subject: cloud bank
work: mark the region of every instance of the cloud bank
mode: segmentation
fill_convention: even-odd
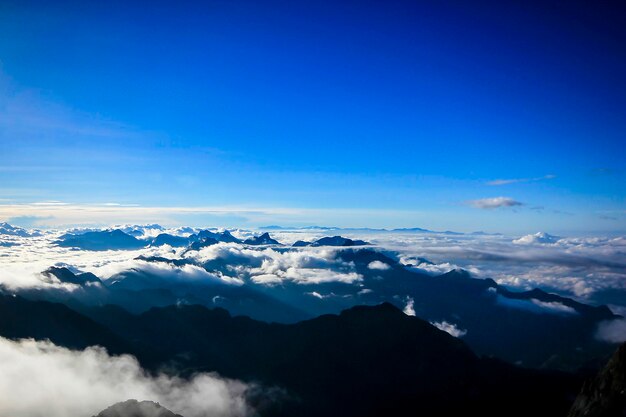
[[[150,376],[140,366],[136,359],[130,355],[111,356],[103,348],[91,347],[81,351],[73,351],[45,341],[24,340],[16,341],[0,338],[0,361],[2,368],[0,375],[0,415],[15,417],[49,417],[90,416],[115,403],[129,399],[157,401],[167,408],[186,417],[242,417],[252,414],[244,398],[248,385],[241,382],[222,378],[212,373],[197,374],[189,380],[164,375]]]
[[[524,236],[486,235],[453,235],[442,233],[403,233],[364,231],[341,232],[346,237],[371,241],[374,248],[396,253],[399,261],[417,271],[437,275],[458,268],[465,269],[478,278],[492,278],[500,284],[518,290],[539,288],[588,302],[626,307],[626,237],[557,237],[542,233]],[[239,285],[247,280],[260,285],[276,285],[291,283],[303,285],[327,282],[337,282],[359,286],[362,280],[354,265],[337,258],[339,248],[311,247],[288,250],[284,248],[259,248],[223,243],[185,253],[185,248],[172,248],[167,245],[136,250],[91,252],[58,247],[51,244],[61,232],[47,232],[41,237],[0,236],[0,285],[12,290],[23,288],[54,288],[65,291],[75,291],[77,286],[44,279],[40,273],[53,265],[66,266],[75,271],[91,272],[105,281],[129,270],[145,271],[169,282],[197,282]],[[329,234],[325,231],[274,231],[271,236],[287,244],[298,240],[313,240]],[[141,256],[180,260],[194,264],[177,266],[166,262],[146,262],[137,258]],[[369,263],[370,271],[385,267],[379,260]],[[238,230],[232,232],[241,238],[250,236],[252,231]],[[185,234],[192,230],[170,230],[176,234]]]

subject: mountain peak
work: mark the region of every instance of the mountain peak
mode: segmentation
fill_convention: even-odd
[[[243,242],[244,244],[255,245],[278,245],[281,243],[276,240],[272,238],[268,232],[266,232],[258,236],[252,237],[247,239]]]
[[[132,399],[126,401],[117,403],[100,412],[96,417],[183,417],[178,414],[176,414],[162,406],[158,403],[150,401],[139,401]]]
[[[14,226],[6,222],[0,222],[0,235],[6,235],[22,237],[29,237],[38,236],[41,234],[37,231],[31,232],[23,228],[18,226]]]
[[[71,284],[82,285],[86,284],[88,282],[101,282],[98,277],[91,273],[84,273],[76,274],[66,267],[64,266],[60,267],[52,266],[46,270],[41,273],[49,277],[54,277],[63,283],[67,283]]]
[[[561,237],[549,234],[545,232],[536,232],[538,233],[526,235],[517,239],[513,240],[513,243],[518,244],[553,244],[561,239]]]

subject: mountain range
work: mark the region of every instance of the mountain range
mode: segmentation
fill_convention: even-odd
[[[325,281],[303,284],[286,280],[277,285],[260,285],[251,277],[242,277],[235,281],[224,279],[233,268],[249,268],[247,258],[215,259],[200,262],[191,257],[167,258],[142,255],[138,257],[139,267],[121,271],[105,280],[90,273],[83,273],[63,267],[52,267],[43,272],[42,278],[76,286],[71,292],[57,286],[25,288],[13,291],[28,299],[60,302],[79,310],[84,307],[111,304],[119,306],[133,313],[143,313],[151,308],[180,304],[199,304],[210,308],[220,306],[237,315],[245,315],[268,322],[293,323],[329,313],[336,313],[356,305],[373,305],[388,302],[403,310],[410,302],[412,313],[457,333],[478,353],[533,367],[573,370],[583,367],[611,352],[616,345],[595,338],[596,330],[600,323],[621,318],[605,306],[590,306],[568,298],[538,290],[519,292],[512,291],[490,279],[476,279],[464,270],[453,270],[448,273],[432,276],[405,265],[377,250],[339,246],[334,254],[334,265],[350,265],[355,282]],[[177,279],[176,272],[190,267],[202,279]],[[299,248],[283,248],[282,251],[297,251]],[[204,241],[216,238],[207,235]]]
[[[225,310],[194,305],[154,308],[136,316],[114,306],[92,307],[80,313],[60,304],[28,301],[18,296],[1,296],[0,301],[0,335],[12,338],[29,337],[52,340],[55,344],[76,348],[99,344],[114,353],[129,353],[135,355],[147,370],[174,369],[183,376],[200,371],[215,371],[224,376],[254,382],[263,387],[280,387],[281,396],[260,390],[250,393],[249,402],[260,416],[369,416],[394,415],[411,410],[420,415],[452,415],[463,412],[484,415],[535,415],[564,415],[581,383],[581,376],[552,371],[536,371],[477,356],[465,343],[419,318],[408,316],[389,303],[372,306],[356,306],[337,315],[327,315],[293,324],[269,324],[241,316],[233,317]]]
[[[203,230],[185,237],[173,235],[166,233],[161,233],[152,239],[139,239],[119,229],[94,231],[77,234],[64,234],[55,243],[62,247],[72,247],[91,251],[106,250],[130,250],[143,248],[149,246],[157,246],[168,245],[174,247],[187,247],[191,250],[197,250],[220,242],[229,243],[235,243],[255,246],[260,245],[282,245],[279,241],[272,238],[268,232],[242,240],[235,237],[227,230],[220,232],[215,232],[207,230]],[[369,243],[362,240],[354,240],[338,236],[324,237],[312,242],[297,241],[292,245],[296,247],[309,246],[353,246],[368,245]]]

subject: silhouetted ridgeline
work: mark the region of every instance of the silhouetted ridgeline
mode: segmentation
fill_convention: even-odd
[[[123,351],[136,355],[145,368],[156,370],[166,366],[188,375],[201,371],[216,371],[224,376],[257,382],[263,386],[284,388],[288,395],[279,402],[264,401],[258,396],[251,399],[261,416],[373,416],[406,414],[406,410],[414,410],[416,415],[448,415],[473,412],[485,415],[531,415],[565,415],[581,383],[580,378],[565,373],[527,370],[495,360],[479,358],[461,341],[418,318],[408,316],[390,304],[354,307],[337,315],[327,315],[294,324],[270,324],[243,317],[233,317],[223,309],[210,309],[200,306],[173,306],[152,309],[139,315],[133,315],[118,307],[92,307],[88,309],[89,318],[60,304],[27,301],[19,297],[3,296],[0,300],[0,334],[6,337],[24,337],[47,338],[60,345],[80,348],[97,343],[115,352]]]

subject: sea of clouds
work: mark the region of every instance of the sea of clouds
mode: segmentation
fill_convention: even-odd
[[[540,233],[526,236],[480,235],[454,235],[439,233],[411,233],[371,231],[282,230],[272,232],[272,236],[287,246],[298,240],[311,241],[321,237],[336,234],[369,241],[378,249],[419,271],[435,275],[461,267],[477,278],[492,278],[501,285],[520,290],[540,288],[591,303],[608,304],[619,313],[626,310],[626,237],[558,237]],[[204,279],[237,285],[247,278],[260,285],[275,285],[287,281],[303,285],[327,282],[359,283],[362,277],[354,271],[354,265],[339,260],[336,255],[338,248],[310,247],[289,251],[265,247],[252,247],[236,244],[224,243],[189,252],[183,249],[164,246],[133,250],[95,252],[58,247],[52,243],[63,232],[51,232],[35,237],[0,236],[0,284],[12,288],[52,285],[56,283],[42,279],[41,272],[53,265],[66,266],[76,271],[91,272],[105,280],[127,270],[151,268],[151,272],[161,276],[184,280]],[[229,265],[228,271],[215,274],[193,265],[176,266],[164,263],[149,263],[136,258],[141,256],[154,256],[170,259],[187,259],[198,265],[218,258]],[[259,232],[235,229],[232,234],[243,239]],[[165,230],[176,235],[187,235],[193,231],[190,227]],[[148,227],[142,237],[147,239],[164,230]],[[137,226],[125,226],[126,231],[144,232]],[[385,265],[371,265],[372,270]]]
[[[271,235],[287,246],[298,240],[312,241],[323,236],[340,235],[371,242],[373,247],[413,269],[434,276],[461,267],[477,278],[492,278],[500,284],[518,290],[540,288],[592,303],[607,303],[617,314],[626,312],[626,237],[558,237],[540,233],[526,236],[480,235],[464,235],[375,231],[278,230]],[[131,356],[112,356],[96,346],[82,351],[72,351],[44,341],[23,340],[15,341],[0,338],[0,414],[14,417],[92,415],[114,403],[131,398],[157,401],[173,411],[189,417],[218,416],[244,416],[250,413],[245,401],[246,383],[222,378],[214,374],[199,374],[190,379],[147,374]],[[78,291],[78,285],[63,283],[41,273],[52,265],[65,266],[76,272],[91,272],[106,281],[125,271],[134,270],[145,271],[164,280],[183,281],[199,281],[227,285],[241,285],[245,282],[266,286],[288,283],[302,285],[304,292],[321,299],[329,295],[306,289],[307,285],[334,282],[354,285],[362,292],[361,276],[353,263],[342,260],[336,253],[342,248],[324,247],[305,247],[292,250],[276,247],[255,247],[231,243],[221,243],[195,251],[165,246],[131,250],[89,251],[58,247],[54,242],[64,231],[54,231],[28,236],[0,235],[0,286],[10,290],[33,288]],[[613,342],[626,340],[626,321],[620,319],[600,324],[597,338]],[[574,314],[561,304],[524,302],[523,308],[552,311],[556,314]],[[126,226],[125,230],[145,239],[151,239],[164,230],[155,227]],[[453,323],[442,321],[432,324],[456,337],[463,337],[466,331]],[[146,262],[145,256],[187,261],[179,266],[166,262]],[[387,270],[389,265],[376,260],[367,266],[374,272]],[[235,229],[232,234],[243,239],[259,232]],[[184,236],[194,232],[189,228],[165,230],[172,234]],[[218,260],[225,268],[212,271],[201,266]],[[406,299],[405,314],[414,315],[413,300]]]

